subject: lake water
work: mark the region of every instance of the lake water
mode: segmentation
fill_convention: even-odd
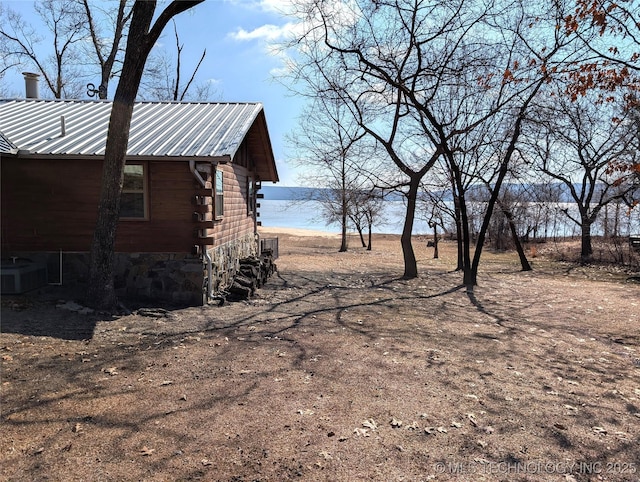
[[[297,228],[320,230],[339,233],[340,229],[338,224],[328,224],[323,220],[321,203],[315,201],[297,202],[282,200],[275,200],[261,199],[259,211],[260,215],[259,219],[264,227],[274,227]],[[382,218],[386,221],[373,226],[373,233],[401,234],[406,208],[402,201],[384,201],[382,211]],[[548,226],[547,236],[580,236],[580,229],[561,213],[557,213],[555,223]],[[640,213],[635,213],[633,219],[627,217],[620,225],[621,235],[627,235],[633,233],[640,232]],[[414,224],[413,235],[434,233],[429,227],[425,216],[418,209]],[[568,209],[571,214],[578,216],[575,204],[565,203],[558,208]],[[602,223],[596,223],[592,230],[593,235],[602,234]],[[538,235],[544,235],[540,231]]]
[[[320,230],[339,233],[341,227],[337,224],[327,224],[323,218],[321,203],[316,201],[296,202],[281,200],[271,200],[261,199],[259,211],[260,215],[259,219],[263,226],[270,227],[298,228]],[[403,202],[391,201],[384,202],[383,216],[387,221],[383,224],[373,226],[373,233],[401,233],[405,209]],[[426,233],[431,231],[426,223],[417,222],[414,227],[414,234]]]

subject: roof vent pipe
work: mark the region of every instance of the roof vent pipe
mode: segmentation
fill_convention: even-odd
[[[39,79],[40,75],[36,73],[22,72],[25,80],[25,84],[26,98],[31,99],[39,99]]]

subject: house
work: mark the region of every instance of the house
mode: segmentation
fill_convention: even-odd
[[[127,154],[120,220],[117,231],[115,287],[120,296],[163,300],[190,305],[201,305],[228,285],[237,268],[239,259],[259,253],[259,244],[256,197],[263,181],[279,181],[262,103],[138,102],[134,107]],[[19,270],[16,266],[40,266],[46,273],[47,283],[81,283],[88,274],[89,252],[96,221],[108,124],[112,105],[109,100],[0,100],[1,212],[1,247],[4,291],[11,290]]]

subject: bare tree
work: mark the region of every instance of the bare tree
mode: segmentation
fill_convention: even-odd
[[[82,2],[83,12],[86,19],[85,27],[88,31],[94,55],[88,55],[89,58],[96,59],[101,71],[101,82],[97,89],[99,98],[104,99],[108,98],[108,88],[110,80],[116,75],[115,67],[119,56],[121,43],[126,34],[126,28],[131,18],[132,9],[127,0],[119,0],[117,8],[114,12],[110,3],[106,4],[109,10],[101,9],[105,4],[102,3],[98,6],[90,6],[89,0],[77,0]],[[103,14],[99,17],[95,14],[98,9]],[[110,22],[112,25],[104,25]]]
[[[152,24],[156,8],[156,1],[148,0],[135,0],[121,75],[115,95],[110,118],[103,165],[102,183],[97,220],[90,255],[90,269],[87,290],[87,303],[97,308],[110,310],[114,308],[117,302],[115,294],[113,277],[115,240],[119,217],[121,196],[124,178],[124,171],[130,127],[134,104],[147,58],[150,52],[166,25],[174,16],[199,4],[204,0],[182,1],[173,1],[160,13]]]
[[[419,275],[411,239],[416,209],[416,202],[421,180],[445,151],[451,132],[458,129],[456,113],[452,119],[439,109],[440,102],[448,102],[449,86],[462,80],[460,72],[469,71],[478,59],[477,51],[467,48],[466,40],[487,10],[478,2],[464,2],[430,3],[402,0],[392,1],[340,3],[318,2],[303,5],[299,13],[309,28],[297,41],[299,62],[295,65],[293,76],[306,82],[313,95],[325,95],[327,86],[348,108],[362,129],[385,154],[392,168],[380,173],[371,173],[379,187],[402,189],[407,199],[405,220],[401,237],[405,279]]]
[[[171,61],[171,55],[157,54],[150,58],[144,74],[141,86],[141,93],[144,98],[158,100],[182,101],[189,98],[200,100],[209,99],[212,94],[210,83],[194,83],[197,73],[206,57],[206,47],[203,52],[185,84],[182,79],[184,66],[182,56],[184,45],[180,40],[176,23],[173,20],[173,26],[175,42],[175,62]],[[194,88],[196,93],[190,95]]]
[[[347,223],[349,216],[354,210],[356,200],[351,193],[359,188],[357,164],[364,161],[358,142],[363,138],[364,134],[348,111],[337,98],[329,96],[318,96],[307,108],[300,119],[300,125],[296,132],[289,136],[288,140],[298,153],[296,163],[307,167],[314,166],[314,172],[310,175],[315,185],[329,188],[318,200],[324,205],[325,216],[329,222],[338,222],[341,228],[341,241],[340,252],[347,251]]]
[[[76,0],[46,0],[34,3],[34,8],[51,37],[50,49],[41,46],[44,39],[36,27],[27,23],[20,14],[8,8],[4,9],[0,34],[4,39],[3,63],[34,70],[41,75],[48,90],[54,98],[77,98],[84,91],[80,77],[80,70],[77,66],[79,58],[78,45],[84,37],[83,15]]]
[[[4,41],[0,46],[4,54],[4,69],[21,67],[35,70],[42,76],[48,89],[55,98],[79,98],[86,91],[103,99],[107,98],[109,81],[118,74],[117,64],[121,53],[121,46],[131,15],[131,4],[126,0],[120,0],[114,9],[112,3],[94,2],[87,0],[48,0],[34,3],[34,8],[44,26],[27,24],[20,14],[8,9],[1,15],[4,21],[0,34]],[[96,65],[100,71],[100,83],[97,88],[91,83],[86,90],[83,79],[94,79]]]
[[[384,196],[382,191],[372,186],[367,187],[363,185],[349,192],[349,207],[348,216],[358,232],[363,249],[365,246],[368,251],[372,250],[372,227],[376,224],[383,222],[382,207],[383,209]],[[365,228],[367,231],[367,241],[365,244],[364,235]]]
[[[596,101],[592,96],[582,97],[572,102],[561,96],[556,96],[553,101],[539,107],[531,121],[532,125],[527,148],[530,158],[545,175],[562,184],[572,200],[576,203],[578,214],[572,213],[568,208],[563,211],[568,219],[581,228],[581,260],[587,263],[593,253],[591,237],[592,227],[604,207],[613,202],[624,199],[634,188],[634,173],[626,171],[616,172],[615,165],[632,165],[638,163],[638,155],[634,145],[636,137],[635,126],[630,118],[628,109],[620,109],[620,116],[614,116],[612,104]]]

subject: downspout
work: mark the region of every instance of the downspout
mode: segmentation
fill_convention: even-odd
[[[207,285],[207,289],[206,298],[207,304],[213,298],[212,285],[213,287],[212,278],[213,271],[212,264],[212,260],[209,254],[207,249],[204,249],[203,256],[206,262],[207,270],[207,278],[208,280]]]
[[[203,257],[206,262],[207,278],[208,279],[207,288],[206,298],[207,304],[213,297],[212,289],[213,283],[213,273],[212,260],[206,248],[201,251],[203,251]],[[189,160],[189,166],[190,170],[193,175],[203,188],[207,187],[206,186],[206,182],[196,168],[196,164],[194,160]]]
[[[52,283],[48,283],[49,285],[54,286],[63,286],[63,253],[62,249],[60,249],[59,254],[59,263],[60,267],[59,276],[59,282]]]

